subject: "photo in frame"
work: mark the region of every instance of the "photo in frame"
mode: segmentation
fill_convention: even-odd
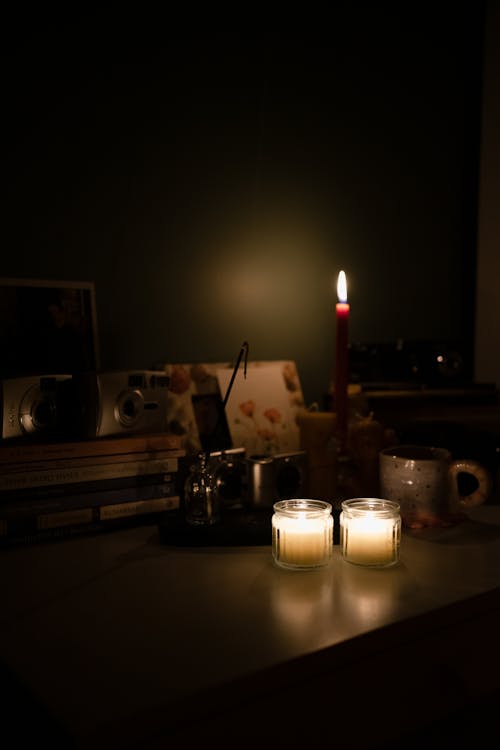
[[[284,378],[283,363],[266,363],[260,362],[258,367],[247,367],[247,377],[235,378],[225,410],[229,431],[234,445],[245,447],[249,455],[270,455],[298,451],[300,442],[300,433],[296,417],[298,406],[303,406],[302,392],[297,390],[290,391],[289,386],[292,381],[297,386],[297,378]],[[221,393],[227,392],[232,372],[227,368],[220,368],[216,371]],[[291,363],[287,363],[287,374],[292,374]]]
[[[87,282],[13,278],[0,278],[0,345],[2,353],[0,360],[0,378],[4,379],[35,375],[48,375],[98,370],[100,363],[94,282]]]
[[[184,437],[184,447],[189,454],[203,449],[213,451],[243,447],[249,452],[273,453],[299,449],[299,431],[297,423],[298,414],[304,407],[303,393],[295,361],[287,360],[273,361],[248,361],[245,379],[242,365],[237,372],[224,410],[223,402],[235,366],[229,363],[171,363],[156,364],[155,368],[163,369],[170,378],[168,405],[168,430]],[[249,402],[253,400],[257,406],[253,411],[254,420],[248,416],[251,409]],[[266,401],[263,390],[269,385],[271,389]],[[269,411],[266,418],[263,412],[274,408],[280,413]],[[245,403],[245,415],[241,410],[239,403]],[[244,421],[239,425],[235,420],[241,416]],[[258,429],[264,430],[259,436]]]

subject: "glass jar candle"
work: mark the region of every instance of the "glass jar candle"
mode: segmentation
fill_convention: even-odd
[[[401,535],[401,524],[400,507],[398,503],[390,500],[374,498],[357,498],[343,501],[341,505],[342,510],[339,521],[340,527],[340,543],[343,559],[351,563],[360,565],[382,567],[393,565],[399,561],[399,555]]]
[[[333,542],[333,525],[332,506],[329,502],[312,499],[289,499],[274,503],[272,521],[272,551],[274,560],[279,566],[290,569],[304,569],[320,567],[328,564],[332,556]]]

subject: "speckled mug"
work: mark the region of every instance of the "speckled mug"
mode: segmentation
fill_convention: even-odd
[[[483,504],[491,493],[492,481],[488,470],[476,460],[470,459],[453,460],[450,452],[446,448],[412,445],[398,445],[381,450],[379,454],[380,484],[381,497],[399,502],[403,524],[411,528],[421,528],[427,526],[443,526],[453,524],[464,518],[464,509]],[[469,495],[460,495],[458,479],[460,474],[468,474],[475,478],[477,486]]]

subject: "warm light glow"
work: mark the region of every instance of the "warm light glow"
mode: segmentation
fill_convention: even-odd
[[[340,518],[341,546],[344,559],[355,564],[381,566],[392,565],[398,561],[401,529],[401,523],[398,504],[378,499],[365,499],[361,498],[343,502]]]
[[[353,562],[369,564],[379,564],[390,563],[394,556],[394,542],[393,538],[394,528],[394,520],[368,515],[366,517],[345,519],[346,535],[346,556]]]
[[[337,288],[337,293],[339,302],[343,303],[347,303],[347,284],[345,271],[341,270],[338,275]]]
[[[275,511],[272,518],[272,542],[274,559],[280,566],[293,568],[316,567],[326,565],[332,555],[333,533],[333,517],[331,513],[331,507],[329,503],[313,500],[288,500],[277,502],[274,506]],[[302,511],[299,506],[304,506]]]
[[[296,518],[275,518],[273,524],[275,529],[279,529],[280,539],[280,561],[297,565],[314,565],[322,562],[329,555],[328,542],[329,538],[328,529],[323,518],[308,518],[306,514],[298,514]]]

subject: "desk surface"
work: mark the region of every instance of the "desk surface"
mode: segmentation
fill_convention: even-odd
[[[263,731],[258,721],[271,718],[291,700],[314,700],[311,711],[333,717],[335,705],[347,711],[346,699],[356,690],[374,695],[390,690],[391,713],[414,713],[412,706],[429,678],[429,696],[455,680],[450,701],[466,701],[490,689],[497,681],[479,661],[498,634],[500,625],[500,506],[484,506],[470,511],[470,520],[450,529],[403,533],[400,565],[384,570],[364,569],[342,561],[338,545],[328,568],[309,572],[288,572],[273,565],[270,546],[196,549],[161,546],[155,525],[0,552],[1,613],[0,618],[0,656],[7,686],[9,678],[69,735],[63,745],[83,747],[161,747],[168,736],[171,748],[184,737],[219,737],[223,725],[229,737],[245,721],[244,736]],[[474,637],[477,659],[464,639]],[[380,740],[388,733],[379,725]]]

